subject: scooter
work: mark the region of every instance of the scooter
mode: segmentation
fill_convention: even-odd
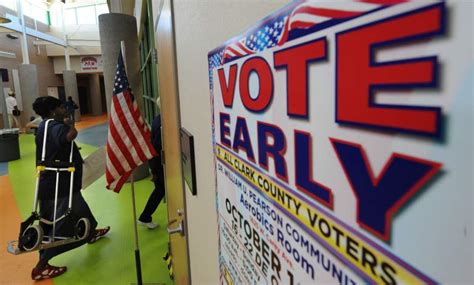
[[[86,239],[89,234],[91,226],[89,219],[85,218],[76,219],[72,211],[73,182],[75,169],[74,164],[72,161],[74,141],[71,144],[69,162],[53,161],[45,161],[47,134],[49,124],[52,119],[45,121],[45,131],[43,140],[42,155],[41,160],[36,167],[37,174],[33,210],[31,216],[21,223],[19,237],[17,241],[10,241],[7,248],[8,252],[12,254],[17,255],[38,250],[46,249],[80,241]],[[38,199],[39,181],[41,173],[48,171],[56,172],[54,209],[52,221],[42,218],[38,212]],[[62,216],[57,217],[57,207],[58,199],[59,177],[61,172],[70,172],[70,183],[68,208]],[[56,236],[56,223],[64,219],[69,220],[73,223],[77,220],[75,224],[73,236],[64,237],[60,236]],[[44,232],[43,225],[52,226],[50,234],[45,236]]]

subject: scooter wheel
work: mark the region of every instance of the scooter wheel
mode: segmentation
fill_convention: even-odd
[[[44,233],[42,227],[38,225],[31,225],[23,232],[22,237],[23,241],[22,248],[26,251],[32,251],[36,249],[41,243],[42,242]]]
[[[91,228],[89,219],[85,218],[82,218],[78,220],[76,224],[76,233],[75,237],[80,240],[84,239],[88,236],[90,232],[90,228]]]

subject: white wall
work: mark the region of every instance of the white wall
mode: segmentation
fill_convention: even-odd
[[[186,194],[192,284],[218,284],[218,239],[214,167],[213,162],[211,123],[211,113],[209,92],[208,63],[207,55],[209,51],[219,46],[232,37],[240,34],[266,16],[290,2],[282,0],[265,1],[261,0],[175,0],[175,19],[178,71],[181,120],[182,126],[192,133],[195,139],[196,169],[197,175],[197,196],[192,196],[187,190]],[[159,1],[153,1],[153,5],[159,5]]]

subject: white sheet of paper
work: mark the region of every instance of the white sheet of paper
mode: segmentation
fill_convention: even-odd
[[[82,185],[82,189],[85,189],[98,179],[105,174],[105,147],[101,147],[92,153],[84,159]]]

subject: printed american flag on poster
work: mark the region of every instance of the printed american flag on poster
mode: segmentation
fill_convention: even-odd
[[[106,163],[106,173],[107,189],[112,190],[118,193],[130,175],[133,169],[152,157],[156,156],[156,152],[151,144],[150,135],[150,131],[141,116],[136,102],[129,86],[124,63],[121,51],[119,54],[111,104],[107,142]]]
[[[222,51],[215,54],[213,60],[210,60],[210,66],[217,66],[236,59],[259,52],[266,49],[285,44],[290,38],[290,34],[308,30],[308,32],[314,32],[314,30],[324,29],[350,19],[361,16],[379,9],[409,1],[409,0],[328,0],[324,1],[302,1],[290,8],[288,12],[278,16],[274,19],[265,22],[257,29],[251,32],[244,37],[233,41],[227,45]]]

